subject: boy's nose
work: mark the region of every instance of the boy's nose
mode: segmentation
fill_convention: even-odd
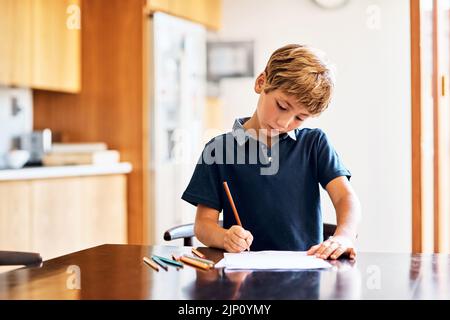
[[[290,117],[287,117],[283,118],[278,118],[277,124],[279,127],[280,128],[284,129],[288,128],[291,121],[291,118]]]

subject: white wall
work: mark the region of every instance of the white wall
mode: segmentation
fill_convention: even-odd
[[[311,121],[305,126],[322,128],[330,137],[338,152],[353,175],[352,183],[363,205],[363,219],[359,232],[358,249],[364,251],[411,251],[411,196],[410,93],[409,6],[409,0],[351,0],[347,6],[335,11],[323,10],[308,0],[223,0],[223,29],[212,38],[220,40],[255,40],[255,62],[257,72],[262,71],[269,56],[275,49],[288,43],[300,43],[323,49],[337,68],[337,87],[334,100],[328,111],[319,118]],[[224,125],[230,129],[234,118],[253,114],[258,97],[253,90],[253,79],[226,79],[220,86],[224,110]],[[330,203],[327,198],[324,202],[325,220],[333,221],[334,215]],[[380,25],[374,17],[378,9],[380,14]]]

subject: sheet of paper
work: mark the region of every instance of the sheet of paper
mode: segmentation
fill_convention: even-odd
[[[253,252],[231,253],[224,253],[224,258],[215,265],[217,269],[223,267],[227,269],[250,269],[254,270],[275,269],[289,269],[291,270],[306,269],[328,268],[332,265],[322,259],[306,255],[306,252],[290,251],[257,251]]]

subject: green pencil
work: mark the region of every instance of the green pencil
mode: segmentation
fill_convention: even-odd
[[[183,268],[183,264],[177,261],[163,257],[155,255],[152,256],[155,257],[161,260],[166,263],[179,267]]]
[[[151,257],[153,261],[154,261],[164,269],[167,271],[168,271],[168,267],[167,264],[166,264],[156,256],[155,255],[151,255],[153,256]]]

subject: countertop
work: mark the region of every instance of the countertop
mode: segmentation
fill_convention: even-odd
[[[35,167],[31,167],[19,169],[12,169],[0,170],[0,181],[31,180],[35,179],[58,178],[67,177],[100,175],[119,174],[126,174],[132,172],[132,165],[127,162],[120,162],[122,163],[95,165],[83,165],[61,166]]]

